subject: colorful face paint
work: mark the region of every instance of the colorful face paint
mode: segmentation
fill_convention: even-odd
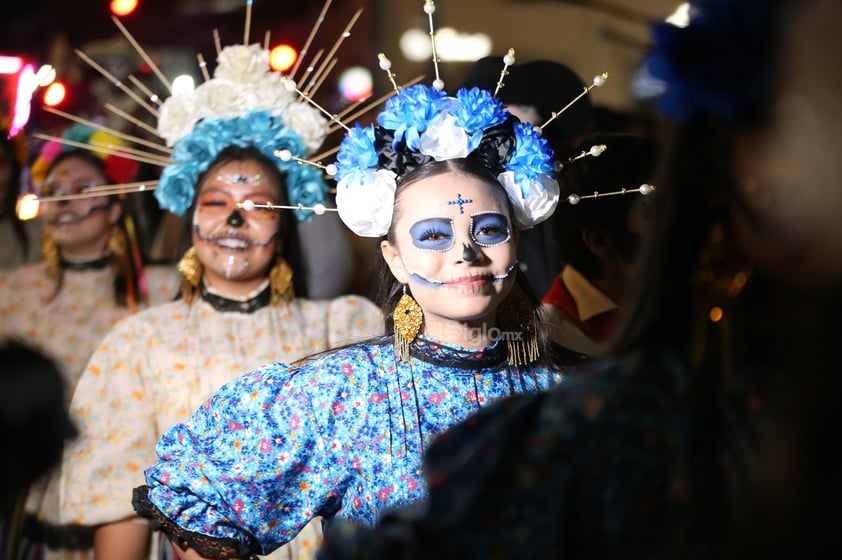
[[[448,251],[453,247],[455,240],[453,228],[453,221],[449,218],[428,218],[415,223],[410,229],[410,233],[413,245],[419,249],[440,252]]]
[[[474,249],[474,248],[467,244],[463,243],[463,247],[462,258],[465,262],[473,262],[477,259],[479,255]]]
[[[500,245],[509,241],[511,237],[511,229],[509,225],[507,217],[501,214],[493,212],[485,212],[471,215],[471,237],[476,244],[482,247],[492,247]]]
[[[458,205],[459,209],[459,214],[464,214],[464,205],[474,203],[473,199],[467,198],[469,199],[462,198],[462,193],[457,193],[457,196],[455,200],[449,201],[446,203],[449,205]]]
[[[237,203],[242,201],[235,200],[231,194],[219,188],[212,188],[202,193],[198,198],[197,205],[197,209],[208,216],[229,217],[233,212],[238,211]],[[257,208],[247,213],[247,218],[259,220],[271,220],[278,219],[279,215],[276,211],[264,208]],[[272,197],[260,195],[255,195],[250,198],[256,205],[278,205],[277,201]]]

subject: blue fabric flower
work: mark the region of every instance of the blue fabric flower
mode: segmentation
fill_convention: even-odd
[[[508,118],[508,113],[502,103],[494,98],[491,92],[478,88],[465,89],[461,88],[456,95],[458,102],[454,112],[457,124],[464,129],[470,138],[468,145],[469,150],[473,151],[478,147],[486,129],[502,124]]]
[[[216,158],[222,150],[231,145],[243,147],[254,146],[275,163],[284,174],[290,204],[308,206],[324,202],[327,187],[318,168],[292,161],[283,162],[273,153],[277,150],[289,150],[294,156],[303,158],[306,154],[306,147],[297,133],[285,126],[281,118],[273,116],[266,111],[254,111],[243,117],[228,119],[210,119],[199,122],[190,133],[175,143],[173,154],[174,163],[164,169],[155,193],[161,207],[181,216],[191,206],[199,177]],[[306,221],[314,215],[311,210],[295,210],[298,221]]]
[[[192,205],[195,192],[195,183],[200,173],[197,165],[192,163],[176,164],[165,167],[160,177],[159,184],[154,193],[161,207],[177,215],[182,215]]]
[[[540,175],[546,175],[553,176],[553,154],[546,140],[538,134],[534,127],[528,123],[516,123],[514,127],[516,142],[515,150],[506,166],[507,170],[514,172],[514,179],[520,187],[522,196],[526,198],[530,191],[530,185],[534,183],[540,183]]]
[[[420,135],[427,127],[430,121],[439,114],[444,106],[448,101],[446,94],[431,87],[421,84],[398,90],[396,95],[388,100],[384,111],[378,117],[377,121],[381,126],[394,131],[394,138],[392,146],[394,149],[400,141],[405,139],[407,146],[413,150],[418,150],[420,146]]]
[[[665,115],[677,120],[684,120],[705,109],[720,118],[731,119],[757,99],[769,86],[776,42],[774,36],[780,0],[696,0],[691,3],[689,26],[678,27],[670,23],[660,23],[653,27],[653,48],[646,62],[648,73],[665,84],[665,90],[658,100],[658,108]]]
[[[362,180],[365,170],[375,167],[378,163],[378,155],[374,147],[375,137],[373,125],[363,128],[357,123],[346,135],[341,144],[337,157],[337,171],[336,180],[340,181],[347,176],[352,176],[352,180],[358,183]]]

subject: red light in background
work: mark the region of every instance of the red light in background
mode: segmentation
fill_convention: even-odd
[[[117,16],[125,16],[130,14],[137,8],[138,4],[138,0],[111,0],[110,7],[112,13]]]
[[[274,47],[270,52],[270,67],[276,71],[284,72],[290,69],[296,61],[298,57],[298,52],[292,47],[286,44],[282,44]]]
[[[48,106],[53,107],[60,105],[65,100],[67,92],[65,86],[60,82],[54,82],[48,86],[44,94],[44,104]]]

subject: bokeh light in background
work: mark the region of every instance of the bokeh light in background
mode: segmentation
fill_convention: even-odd
[[[16,212],[20,220],[29,220],[34,218],[37,216],[39,208],[39,202],[38,198],[35,194],[29,193],[19,197],[16,207]]]
[[[117,16],[125,16],[131,14],[137,8],[138,4],[138,0],[112,0],[110,4],[110,9],[113,14]]]
[[[274,71],[285,72],[291,68],[295,63],[298,57],[298,51],[289,45],[281,44],[271,49],[270,54],[270,66]]]
[[[443,27],[437,31],[435,36],[437,55],[441,61],[474,61],[489,55],[492,50],[492,42],[489,36],[483,33],[468,34],[459,32],[453,28]],[[432,46],[429,33],[417,28],[408,30],[401,35],[400,46],[403,55],[409,60],[416,62],[432,59]]]
[[[67,88],[60,82],[53,82],[46,88],[43,99],[44,100],[44,104],[50,107],[55,107],[61,104],[65,99],[67,95]]]
[[[349,101],[354,102],[367,98],[372,94],[373,81],[371,73],[367,68],[357,66],[346,69],[340,76],[339,83],[339,89],[343,97]]]

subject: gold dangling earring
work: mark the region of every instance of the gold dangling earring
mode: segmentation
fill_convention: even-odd
[[[270,271],[271,301],[271,305],[276,305],[282,302],[290,302],[295,296],[292,281],[293,275],[293,271],[285,259],[279,255],[276,259],[275,263]]]
[[[61,274],[61,267],[59,250],[53,239],[46,234],[44,234],[42,240],[42,250],[43,258],[46,264],[48,276],[53,280],[58,281]]]
[[[423,313],[421,308],[411,295],[407,294],[406,285],[403,285],[403,294],[397,304],[393,313],[394,333],[394,345],[397,358],[401,361],[409,361],[409,347],[411,343],[416,337],[423,321]]]
[[[112,226],[111,233],[109,238],[108,247],[111,253],[116,257],[118,261],[122,262],[127,255],[128,242],[126,236],[119,227],[115,225],[116,226]]]
[[[537,360],[540,356],[538,337],[538,326],[535,308],[521,287],[516,283],[498,309],[498,319],[507,344],[508,364],[515,366],[527,365]]]
[[[187,304],[191,303],[197,293],[202,277],[203,271],[203,267],[197,256],[195,248],[191,246],[186,252],[178,264],[177,268],[182,277],[181,286],[181,291],[182,297]]]

